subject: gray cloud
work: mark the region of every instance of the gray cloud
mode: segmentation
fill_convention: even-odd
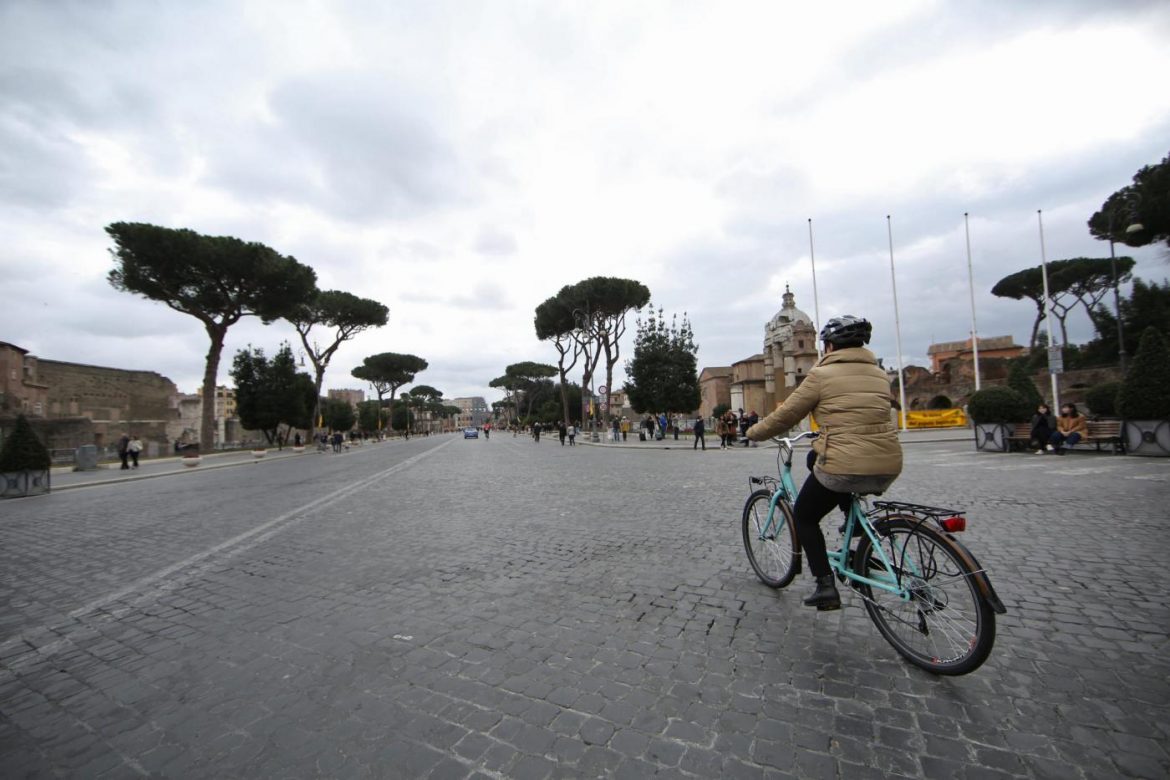
[[[268,101],[273,120],[245,123],[232,134],[238,142],[225,141],[223,153],[211,161],[208,180],[237,194],[265,199],[308,204],[347,220],[394,219],[414,216],[442,205],[449,206],[464,201],[468,195],[468,179],[464,167],[436,119],[427,115],[431,103],[371,74],[338,72],[284,82],[271,91]]]
[[[490,255],[511,255],[516,253],[518,246],[514,234],[489,226],[483,226],[480,231],[475,241],[475,250],[481,254]]]

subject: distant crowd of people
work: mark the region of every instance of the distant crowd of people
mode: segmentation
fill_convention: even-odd
[[[600,423],[597,431],[610,443],[627,442],[632,434],[636,434],[639,441],[661,441],[669,437],[679,441],[680,435],[688,429],[694,435],[693,449],[706,449],[707,421],[700,417],[693,418],[661,413],[657,415],[645,414],[636,424],[625,416],[611,418],[607,423]],[[756,445],[746,438],[746,430],[760,420],[759,415],[754,411],[746,412],[742,408],[737,411],[729,410],[715,419],[715,432],[719,437],[721,450],[740,445],[747,447]],[[561,420],[551,423],[534,422],[527,426],[514,421],[507,426],[514,437],[526,432],[536,444],[540,442],[542,433],[551,434],[554,430],[562,446],[575,446],[577,437],[582,429],[579,419],[567,424]]]

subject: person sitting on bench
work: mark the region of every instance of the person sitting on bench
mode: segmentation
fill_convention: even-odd
[[[1085,417],[1079,413],[1075,405],[1070,403],[1061,406],[1061,413],[1057,420],[1057,430],[1051,434],[1048,450],[1060,454],[1064,454],[1066,447],[1072,447],[1087,435],[1087,422]]]

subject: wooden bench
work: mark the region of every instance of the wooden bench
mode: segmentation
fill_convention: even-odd
[[[1122,437],[1122,420],[1099,420],[1087,422],[1087,434],[1073,448],[1066,448],[1066,451],[1089,451],[1081,445],[1094,444],[1094,451],[1100,452],[1102,445],[1108,445],[1114,454],[1125,454],[1125,446]],[[1015,451],[1026,448],[1030,440],[1030,423],[1016,424],[1008,437],[1009,449]]]
[[[1031,427],[1029,423],[1020,423],[1015,425],[1012,431],[1007,437],[1008,451],[1017,451],[1026,449],[1031,439],[1030,433]]]
[[[1108,445],[1114,454],[1125,454],[1125,445],[1122,436],[1122,420],[1117,420],[1087,421],[1088,435],[1081,440],[1073,450],[1074,452],[1082,444],[1094,443],[1096,451],[1100,451],[1102,445]]]

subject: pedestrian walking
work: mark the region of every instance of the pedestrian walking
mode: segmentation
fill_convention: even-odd
[[[627,441],[630,428],[630,422],[627,417],[623,416],[620,423],[621,437],[623,442]]]
[[[568,427],[563,420],[558,420],[556,424],[559,439],[561,446],[564,446],[566,441]]]
[[[569,446],[575,446],[575,440],[577,433],[578,429],[578,425],[577,421],[573,421],[568,428]]]
[[[120,438],[117,447],[117,452],[121,462],[121,470],[129,470],[129,465],[128,461],[129,455],[129,447],[130,439],[129,435],[124,433]]]
[[[668,421],[666,416],[664,413],[660,413],[658,419],[658,426],[657,439],[662,440],[665,438],[668,425]]]
[[[620,421],[616,418],[614,418],[611,427],[611,437],[613,442],[619,442],[621,434],[620,425]]]
[[[129,440],[127,447],[128,452],[132,465],[133,470],[139,468],[139,455],[144,446],[142,442],[136,435]]]
[[[703,451],[705,451],[705,424],[703,418],[698,416],[695,421],[693,429],[695,438],[693,449],[697,448],[701,445]]]
[[[726,449],[732,447],[736,438],[737,422],[735,413],[728,409],[721,418],[723,425],[723,440],[721,449]]]
[[[534,422],[532,428],[533,435],[535,443],[539,443],[540,439],[541,428],[541,424],[538,422]]]

